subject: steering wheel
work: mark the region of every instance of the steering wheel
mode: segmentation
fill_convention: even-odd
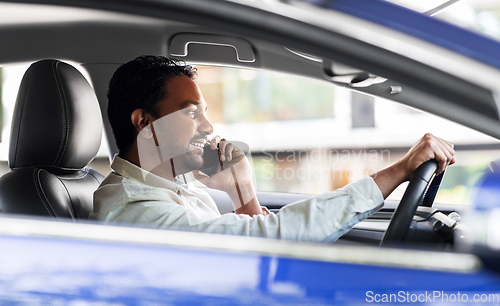
[[[429,184],[438,167],[438,162],[434,159],[422,163],[417,169],[416,169],[404,194],[392,217],[389,225],[381,241],[380,246],[388,246],[393,245],[403,240],[408,231],[418,206],[423,202],[425,206],[431,206],[442,178],[443,172],[435,177],[431,184]],[[427,194],[426,195],[426,190],[433,191]]]

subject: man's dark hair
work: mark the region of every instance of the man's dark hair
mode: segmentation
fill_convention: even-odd
[[[108,118],[111,125],[118,149],[122,153],[128,152],[137,137],[137,133],[135,128],[131,121],[131,115],[134,110],[141,109],[158,118],[158,103],[167,97],[168,93],[166,89],[168,79],[172,77],[183,76],[187,76],[194,80],[197,72],[196,68],[185,64],[184,62],[160,56],[141,56],[117,68],[110,81],[108,89]]]

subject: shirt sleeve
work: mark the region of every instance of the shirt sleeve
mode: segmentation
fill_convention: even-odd
[[[274,238],[291,240],[332,242],[348,231],[353,226],[379,209],[383,204],[383,194],[370,176],[341,189],[287,205],[281,209],[279,213],[271,213],[263,215],[250,216],[241,214],[225,214],[218,218],[193,226],[175,228],[175,224],[160,224],[159,228],[200,231],[205,232]]]

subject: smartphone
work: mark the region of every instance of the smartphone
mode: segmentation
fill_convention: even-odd
[[[212,150],[209,145],[205,145],[203,149],[204,149],[203,158],[203,164],[200,170],[202,172],[209,176],[212,176],[216,174],[219,168],[220,162],[219,156],[218,149]]]
[[[204,145],[203,161],[204,161],[200,171],[204,173],[209,176],[212,176],[216,174],[220,168],[221,163],[219,157],[218,149],[212,150],[209,145]],[[232,144],[236,146],[241,150],[242,150],[245,155],[247,155],[249,151],[249,148],[247,144],[242,142],[236,141],[231,141]]]

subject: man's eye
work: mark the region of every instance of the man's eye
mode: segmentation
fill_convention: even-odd
[[[190,109],[191,110],[187,110],[186,113],[187,114],[192,117],[194,117],[192,118],[196,117],[196,110]]]

